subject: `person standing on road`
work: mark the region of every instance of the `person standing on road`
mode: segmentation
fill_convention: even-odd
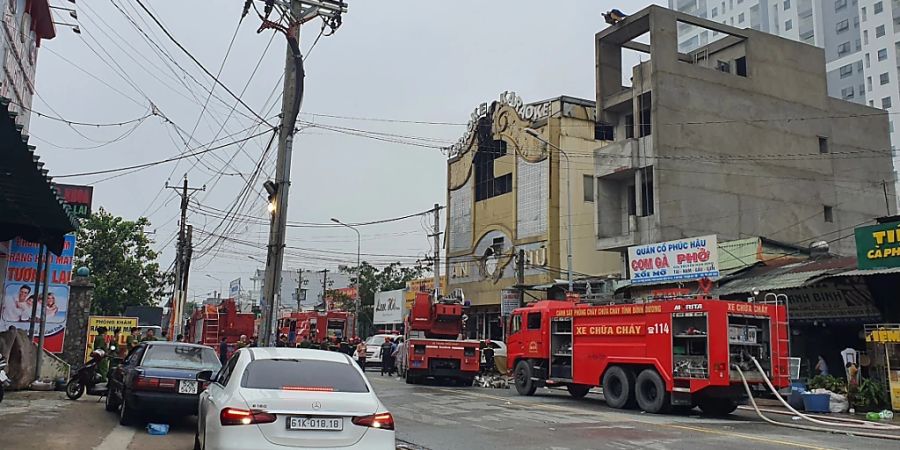
[[[390,374],[392,365],[391,364],[391,356],[393,345],[392,339],[390,337],[386,337],[384,342],[380,345],[381,351],[381,361],[382,365],[381,370],[381,377],[386,373]]]
[[[367,355],[366,354],[367,349],[365,341],[360,340],[356,347],[357,361],[361,369],[365,372]]]
[[[395,374],[397,370],[396,360],[397,361],[396,355],[399,349],[399,342],[401,338],[393,338],[392,343],[390,357],[390,367],[389,376]]]
[[[492,373],[494,369],[495,365],[494,360],[494,350],[489,339],[483,342],[482,354],[484,359],[484,364],[482,368],[482,372],[487,373]]]
[[[220,341],[219,348],[219,357],[220,361],[223,366],[226,364],[228,355],[228,345],[226,339],[226,337],[222,337]]]
[[[405,351],[406,343],[402,337],[398,337],[391,356],[392,358],[392,368],[394,373],[401,374],[401,367],[404,362],[405,358]]]
[[[93,351],[100,350],[107,354],[109,350],[106,340],[108,329],[102,326],[97,328],[97,334],[94,339],[92,347]],[[109,365],[109,359],[103,357],[98,366],[97,371],[103,381],[106,382]]]

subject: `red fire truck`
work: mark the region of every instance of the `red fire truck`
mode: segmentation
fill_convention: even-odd
[[[463,307],[461,298],[451,297],[442,297],[435,303],[430,292],[418,292],[416,296],[411,310],[406,320],[406,369],[405,378],[407,383],[414,384],[427,377],[441,377],[452,378],[464,385],[471,386],[480,369],[480,343],[476,340],[461,340],[463,328]]]
[[[256,323],[255,315],[251,313],[239,313],[234,299],[225,299],[218,305],[203,305],[199,308],[195,309],[188,323],[188,342],[204,344],[217,349],[222,337],[226,337],[226,342],[230,344],[236,343],[243,334],[249,338],[255,335]]]
[[[307,337],[312,341],[320,343],[326,338],[336,337],[340,339],[351,339],[355,337],[355,314],[344,311],[330,311],[326,312],[310,311],[294,312],[287,314],[278,320],[278,326],[279,334],[290,336],[292,330],[295,334],[297,343]]]
[[[599,306],[571,301],[544,300],[514,311],[510,317],[508,343],[508,368],[514,376],[516,389],[520,395],[533,395],[540,386],[565,386],[574,398],[584,397],[592,387],[601,386],[608,405],[614,408],[628,408],[636,405],[645,412],[662,413],[674,407],[687,409],[698,405],[705,413],[716,415],[730,414],[746,393],[736,366],[742,370],[750,383],[760,385],[763,379],[750,358],[756,358],[777,388],[789,386],[788,330],[785,306],[720,300],[683,298],[642,304],[626,304]]]

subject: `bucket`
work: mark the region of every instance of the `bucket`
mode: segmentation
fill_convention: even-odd
[[[804,409],[803,397],[802,396],[805,391],[806,393],[806,384],[802,382],[798,381],[791,381],[791,390],[790,394],[788,398],[788,404],[792,407],[796,409]]]
[[[804,408],[807,412],[820,413],[830,413],[829,405],[830,399],[830,394],[822,394],[804,393],[802,396]]]

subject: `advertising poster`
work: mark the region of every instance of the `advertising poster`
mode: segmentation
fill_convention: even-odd
[[[375,294],[373,324],[391,324],[403,322],[404,300],[404,289],[380,292]]]
[[[12,326],[27,332],[30,325],[32,306],[37,301],[37,312],[39,321],[43,294],[34,292],[36,278],[43,277],[43,271],[38,275],[37,270],[40,246],[17,238],[10,243],[7,261],[6,282],[2,289],[3,300],[0,309],[0,329],[5,330]],[[53,353],[62,352],[69,300],[69,282],[71,278],[76,241],[75,235],[67,235],[62,254],[58,256],[51,253],[47,273],[48,290],[47,295],[45,337],[45,349]],[[39,329],[39,324],[35,323],[35,329]]]
[[[630,280],[635,284],[690,280],[706,278],[717,278],[719,274],[717,237],[713,235],[644,245],[633,246],[628,248]]]
[[[84,360],[87,361],[91,353],[94,341],[98,334],[99,327],[104,327],[108,330],[105,335],[105,340],[107,344],[115,340],[119,348],[124,349],[125,347],[127,338],[130,333],[131,328],[138,326],[138,317],[104,316],[89,316],[88,325],[86,332],[87,337],[85,351]]]

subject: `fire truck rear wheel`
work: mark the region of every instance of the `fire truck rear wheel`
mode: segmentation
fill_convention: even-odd
[[[723,416],[728,415],[737,409],[737,402],[733,400],[721,398],[703,398],[699,400],[698,405],[703,413],[710,416]]]
[[[644,369],[638,376],[635,383],[635,396],[640,409],[647,412],[656,414],[668,412],[670,405],[670,396],[662,379],[654,369]]]
[[[567,389],[570,394],[573,398],[581,398],[585,397],[592,387],[588,385],[574,384],[567,385]]]
[[[533,379],[533,370],[530,362],[526,361],[520,361],[516,366],[514,374],[515,386],[517,391],[520,395],[531,396],[536,392],[537,386]]]
[[[628,369],[623,368],[619,366],[611,366],[607,370],[602,379],[603,394],[606,402],[611,408],[622,409],[629,407],[633,402],[634,397],[633,393],[634,379],[633,373]]]

